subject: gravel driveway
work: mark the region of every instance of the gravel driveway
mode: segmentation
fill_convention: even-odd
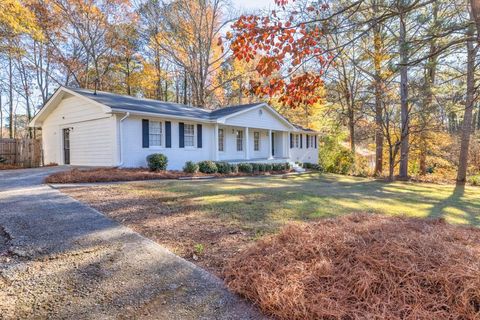
[[[203,270],[171,253],[159,245],[112,221],[93,209],[41,183],[48,173],[66,169],[61,167],[50,168],[0,171],[0,319],[50,318],[97,319],[256,319],[262,318],[254,308],[227,291],[220,280]]]

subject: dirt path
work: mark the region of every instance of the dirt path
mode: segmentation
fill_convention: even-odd
[[[0,172],[0,319],[23,319],[27,318],[44,319],[66,318],[81,319],[129,319],[133,318],[152,319],[258,319],[263,318],[252,307],[226,290],[219,279],[190,263],[174,255],[157,244],[107,218],[98,212],[47,186],[41,184],[43,177],[50,172],[61,168],[50,169],[22,170]]]

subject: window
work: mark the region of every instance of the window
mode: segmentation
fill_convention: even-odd
[[[243,151],[243,131],[239,130],[237,130],[236,133],[236,143],[237,151]]]
[[[224,129],[218,129],[218,150],[220,151],[224,151]]]
[[[194,132],[195,134],[194,125],[192,124],[185,124],[184,127],[184,143],[185,147],[193,147],[194,145]]]
[[[310,142],[309,144],[310,148],[314,148],[314,136],[312,135],[309,136]]]
[[[149,146],[152,147],[158,146],[162,146],[163,134],[162,128],[162,124],[161,122],[149,121]]]
[[[295,145],[293,145],[297,148],[299,148],[299,134],[295,134]]]
[[[260,132],[254,132],[254,151],[259,151],[260,149]]]

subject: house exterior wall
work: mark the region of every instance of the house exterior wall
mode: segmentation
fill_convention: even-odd
[[[223,161],[267,161],[271,149],[269,130],[275,134],[275,158],[279,161],[296,161],[318,163],[318,149],[310,147],[306,149],[306,134],[302,134],[303,142],[302,148],[290,148],[290,134],[293,130],[266,107],[258,108],[226,119],[217,125],[209,122],[181,120],[165,117],[131,115],[120,121],[127,113],[112,114],[97,104],[81,97],[72,96],[63,98],[51,113],[47,116],[42,125],[43,146],[45,163],[64,164],[63,153],[63,128],[70,128],[70,160],[71,165],[97,166],[146,167],[146,156],[155,153],[165,154],[169,159],[168,170],[181,170],[186,161],[218,160]],[[142,119],[163,122],[162,146],[143,147],[142,138]],[[180,148],[179,143],[179,122],[195,125],[195,146]],[[225,150],[217,153],[216,127],[224,129],[225,138],[224,143]],[[236,130],[244,131],[243,151],[237,151],[236,142]],[[165,121],[171,121],[171,148],[166,148]],[[197,124],[202,124],[202,148],[197,147]],[[260,150],[254,151],[254,132],[260,132]],[[248,140],[248,159],[246,158],[247,138]],[[248,127],[248,137],[246,127]]]
[[[146,167],[146,157],[151,154],[156,153],[161,153],[167,156],[168,160],[168,170],[181,170],[187,160],[196,162],[204,160],[212,160],[214,156],[213,140],[214,142],[214,124],[206,123],[157,117],[144,117],[132,116],[125,119],[122,124],[123,156],[123,167]],[[151,146],[148,148],[142,148],[142,119],[147,119],[150,121],[161,121],[163,125],[162,147]],[[179,148],[179,125],[180,121],[186,124],[194,124],[195,128],[194,147],[189,147]],[[171,148],[165,148],[165,121],[171,121]],[[197,148],[197,124],[202,124],[202,148]],[[121,117],[117,117],[119,122]]]
[[[317,148],[314,147],[316,146],[309,146],[309,148],[306,147],[306,134],[302,134],[302,138],[303,142],[302,144],[302,148],[298,147],[296,147],[290,148],[290,157],[291,161],[295,162],[299,162],[318,163],[318,136],[317,139]]]
[[[63,128],[70,128],[70,163],[74,165],[97,166],[112,166],[116,164],[116,148],[117,144],[115,143],[116,131],[114,116],[107,114],[98,106],[84,99],[77,97],[64,98],[45,120],[42,126],[42,143],[44,154],[44,161],[46,164],[51,163],[64,164],[63,143]]]

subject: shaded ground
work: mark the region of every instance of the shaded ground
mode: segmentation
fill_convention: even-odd
[[[225,260],[263,235],[277,232],[279,227],[291,221],[305,221],[357,212],[370,212],[394,215],[405,215],[425,218],[432,217],[444,217],[448,222],[478,226],[480,222],[480,188],[474,187],[459,188],[452,185],[438,185],[419,183],[386,183],[368,179],[334,175],[307,174],[285,178],[279,177],[244,178],[202,181],[159,181],[67,188],[61,190],[90,205],[147,237],[164,245],[176,253],[220,275]]]
[[[171,253],[162,247],[99,213],[93,209],[41,183],[47,174],[63,168],[48,168],[44,169],[0,171],[0,252],[0,295],[0,319],[191,319],[258,319],[263,318],[252,307],[228,291],[220,280],[203,270]]]

